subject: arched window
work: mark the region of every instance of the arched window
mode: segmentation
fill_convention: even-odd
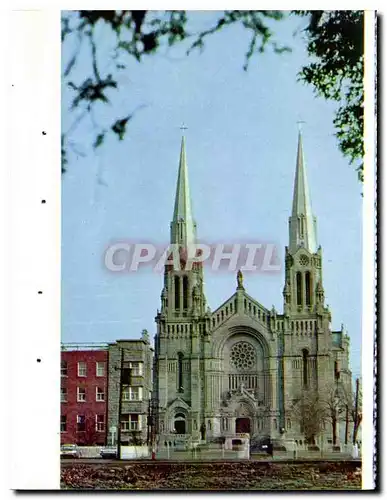
[[[302,305],[302,277],[300,272],[297,272],[296,277],[296,282],[297,300],[297,305]]]
[[[287,422],[287,429],[291,429],[291,421],[288,417]]]
[[[174,281],[175,302],[175,309],[180,309],[180,278],[177,276],[175,276]]]
[[[302,353],[303,359],[303,384],[304,386],[308,386],[308,353],[307,349],[303,349]]]
[[[183,392],[183,355],[180,351],[180,353],[178,353],[178,390],[179,392]]]
[[[189,277],[185,276],[183,278],[183,309],[187,309],[188,307],[188,278]]]
[[[308,270],[305,274],[305,291],[306,305],[308,305],[308,307],[311,303],[311,278],[310,273]]]

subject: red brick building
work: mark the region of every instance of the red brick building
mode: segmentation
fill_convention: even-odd
[[[87,446],[102,445],[106,444],[107,428],[108,374],[108,345],[94,344],[62,344],[61,361],[61,420],[60,424],[61,436],[61,444],[68,443]]]

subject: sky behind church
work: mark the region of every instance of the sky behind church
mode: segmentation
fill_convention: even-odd
[[[360,375],[361,323],[361,188],[354,170],[338,150],[332,123],[335,105],[313,95],[313,89],[297,81],[297,73],[307,59],[300,31],[306,22],[297,17],[273,24],[277,40],[293,48],[292,53],[276,54],[269,50],[252,58],[247,72],[242,70],[249,41],[248,33],[240,27],[233,27],[210,38],[203,53],[194,52],[186,58],[183,48],[164,50],[139,62],[130,61],[110,106],[103,106],[96,112],[96,120],[107,123],[138,108],[123,142],[111,138],[94,154],[88,146],[96,133],[88,120],[81,121],[71,139],[85,156],[71,155],[62,190],[62,342],[107,342],[122,338],[136,338],[145,327],[153,337],[155,330],[154,318],[160,305],[163,276],[144,266],[136,273],[110,273],[103,265],[104,252],[109,243],[119,240],[167,244],[174,203],[181,138],[181,123],[187,124],[185,134],[192,203],[199,239],[208,243],[269,242],[277,245],[282,263],[288,239],[288,218],[291,212],[297,148],[298,121],[302,119],[304,148],[313,211],[317,218],[317,235],[323,251],[323,273],[326,302],[332,310],[332,328],[338,330],[343,322],[351,339],[351,362],[354,375]],[[246,273],[244,282],[247,293],[270,310],[273,305],[282,313],[284,274],[283,268],[278,274]],[[213,311],[235,292],[235,273],[205,269],[205,291],[209,305]],[[62,103],[62,126],[64,131],[70,127],[77,115],[68,111],[70,96],[64,88]],[[74,71],[73,80],[82,80],[89,65],[88,53],[84,50]],[[101,29],[98,45],[106,56],[101,66],[108,67],[111,41]],[[215,13],[191,13],[191,23],[207,27]],[[74,46],[70,43],[63,46],[63,65],[72,56]]]

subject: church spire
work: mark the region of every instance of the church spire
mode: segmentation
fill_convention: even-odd
[[[302,137],[300,130],[298,138],[298,142],[297,161],[294,188],[292,214],[289,220],[289,247],[290,253],[296,252],[298,248],[303,247],[313,254],[317,251],[316,220],[312,213],[311,203],[303,152]]]
[[[185,136],[182,137],[181,147],[179,168],[173,217],[171,225],[171,243],[179,244],[185,247],[196,241],[196,225],[192,213],[189,185],[187,164],[185,146]]]

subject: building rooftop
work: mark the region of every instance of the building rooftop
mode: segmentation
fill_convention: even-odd
[[[107,350],[109,345],[108,343],[61,343],[61,351],[78,351],[103,350]]]

